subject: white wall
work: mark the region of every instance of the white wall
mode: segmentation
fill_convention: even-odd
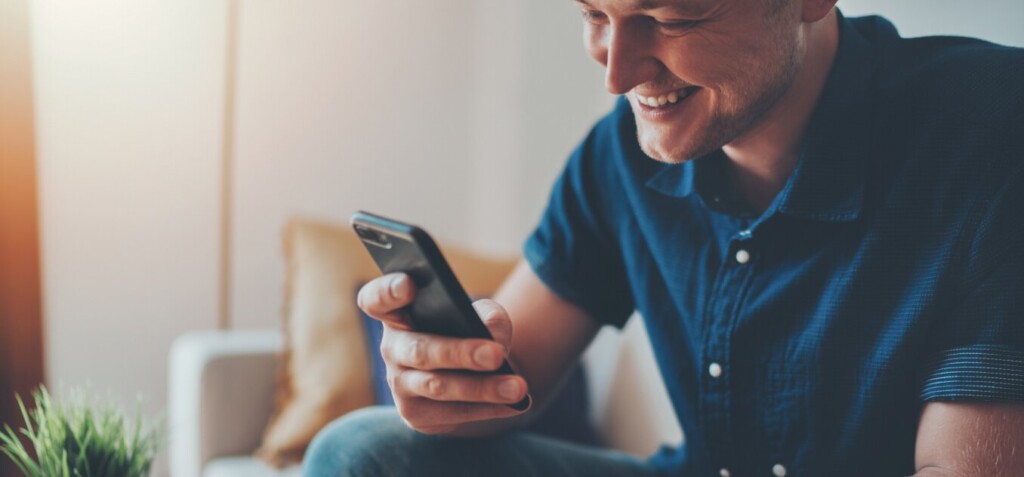
[[[473,120],[471,103],[476,96],[473,63],[473,0],[448,0],[444,2],[341,2],[330,0],[306,0],[298,2],[242,2],[236,142],[237,166],[234,314],[236,325],[266,327],[278,322],[282,279],[280,232],[289,215],[305,214],[345,221],[359,207],[415,220],[460,238],[469,232],[469,188],[453,184],[469,184]]]
[[[151,1],[117,0],[74,1],[31,1],[36,95],[47,379],[51,385],[80,385],[91,382],[95,390],[130,404],[141,393],[150,414],[165,408],[166,356],[172,339],[185,330],[212,327],[217,313],[217,208],[222,84],[224,7],[221,3],[202,0]]]
[[[120,394],[143,389],[153,401],[162,402],[164,380],[160,371],[170,338],[182,330],[211,325],[216,308],[216,209],[212,207],[217,191],[222,50],[209,47],[220,43],[221,9],[202,0],[150,4],[110,0],[81,5],[56,2],[33,2],[34,56],[42,216],[43,260],[49,381],[79,382],[89,378],[104,387],[111,385]]]
[[[1017,0],[990,0],[973,2],[958,0],[839,0],[838,5],[847,16],[855,16],[880,13],[894,23],[904,37],[931,35],[956,35],[976,37],[1013,46],[1024,46],[1024,2]]]
[[[233,322],[239,327],[271,328],[279,322],[283,268],[280,257],[280,232],[287,218],[295,213],[343,221],[358,208],[379,212],[422,224],[442,240],[493,252],[515,253],[537,217],[551,181],[574,144],[610,104],[599,68],[582,52],[578,15],[569,2],[552,5],[546,0],[503,2],[468,0],[437,2],[339,2],[332,0],[304,0],[298,3],[242,2],[236,142],[237,181],[234,253]]]
[[[599,68],[582,52],[579,19],[570,2],[543,0],[446,0],[439,2],[367,2],[328,0],[277,2],[242,0],[235,136],[236,158],[232,301],[236,328],[277,327],[281,298],[280,230],[288,215],[303,214],[342,220],[360,207],[420,222],[443,239],[493,251],[515,251],[541,211],[549,186],[568,152],[611,103]],[[88,2],[32,1],[48,379],[77,385],[88,380],[127,402],[142,392],[152,410],[164,407],[166,354],[170,341],[183,330],[216,327],[221,133],[227,24],[225,3],[200,0],[96,0]],[[1022,46],[1023,3],[1013,0],[968,3],[944,0],[840,0],[849,15],[880,9],[907,34],[950,32],[979,35]]]

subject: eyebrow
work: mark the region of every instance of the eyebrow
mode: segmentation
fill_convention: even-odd
[[[631,7],[632,10],[643,11],[655,10],[663,8],[669,8],[682,12],[696,15],[706,11],[706,5],[689,1],[667,0],[633,0]],[[571,0],[572,3],[591,6],[587,0]]]
[[[634,8],[641,10],[651,10],[668,7],[685,8],[685,1],[683,5],[678,5],[679,2],[675,2],[668,0],[641,0],[636,2]]]

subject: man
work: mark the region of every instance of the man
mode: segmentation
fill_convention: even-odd
[[[574,475],[1023,476],[1024,461],[1024,219],[1024,53],[968,38],[902,39],[883,18],[844,19],[830,0],[576,0],[583,14],[587,51],[606,68],[606,88],[624,97],[574,152],[552,194],[546,213],[525,247],[525,259],[495,297],[475,304],[496,341],[458,340],[411,332],[402,310],[416,293],[405,275],[382,276],[359,291],[360,307],[386,324],[382,350],[398,411],[371,410],[345,417],[318,436],[306,461],[309,475]],[[646,460],[511,433],[540,408],[603,324],[620,326],[635,309],[642,315],[687,443]],[[508,355],[522,377],[467,375],[458,370],[493,370]],[[507,407],[529,393],[535,402],[524,414]]]

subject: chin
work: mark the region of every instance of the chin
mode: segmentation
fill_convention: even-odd
[[[677,141],[673,144],[668,144],[668,142],[662,138],[645,138],[642,133],[638,133],[638,141],[643,152],[648,156],[657,161],[669,164],[680,164],[703,156],[711,152],[719,147],[714,147],[700,144],[689,140]]]
[[[683,163],[703,156],[722,147],[723,143],[715,140],[714,135],[709,133],[715,129],[710,127],[700,118],[694,118],[684,124],[667,125],[663,124],[652,124],[641,121],[637,121],[637,138],[642,151],[648,156],[660,162],[671,164]]]

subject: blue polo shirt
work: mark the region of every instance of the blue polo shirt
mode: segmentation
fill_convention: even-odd
[[[622,326],[635,309],[645,320],[657,362],[687,442],[680,448],[662,450],[652,459],[670,475],[717,475],[724,467],[734,476],[771,475],[778,464],[796,476],[851,475],[893,476],[914,474],[914,448],[920,412],[928,401],[1024,401],[1024,52],[973,39],[946,37],[902,39],[888,21],[878,17],[840,19],[840,43],[832,70],[808,128],[797,166],[769,208],[760,215],[748,214],[724,181],[725,157],[719,152],[676,166],[647,158],[638,146],[634,118],[624,99],[596,126],[569,159],[539,225],[525,245],[525,257],[550,289],[607,325]]]

